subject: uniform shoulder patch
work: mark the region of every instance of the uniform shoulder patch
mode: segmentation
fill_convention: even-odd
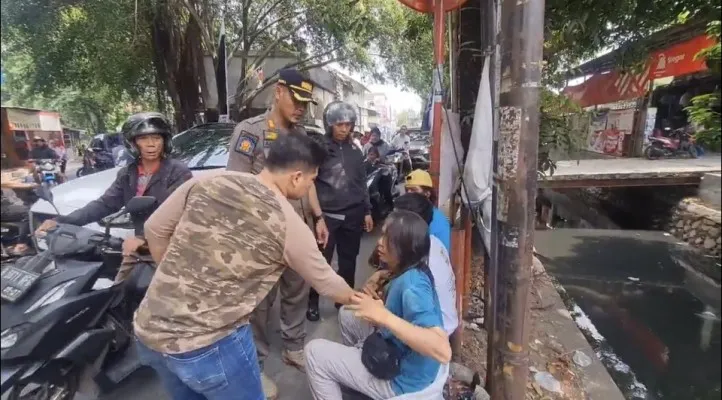
[[[253,156],[256,147],[258,143],[258,137],[246,131],[241,131],[234,148],[236,152],[249,156]]]

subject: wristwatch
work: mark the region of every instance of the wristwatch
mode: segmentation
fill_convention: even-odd
[[[318,216],[313,215],[315,216],[311,217],[313,218],[313,221],[314,225],[318,223],[319,221],[323,219],[323,214],[322,214]]]

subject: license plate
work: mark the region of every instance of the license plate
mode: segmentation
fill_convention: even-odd
[[[3,300],[10,302],[15,302],[27,293],[31,288],[35,282],[39,279],[40,275],[35,273],[23,270],[13,266],[8,266],[1,271],[0,278],[0,285],[1,289],[0,296]]]

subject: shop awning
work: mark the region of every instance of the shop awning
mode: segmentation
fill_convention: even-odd
[[[632,99],[643,96],[648,89],[651,80],[673,76],[679,76],[706,70],[707,68],[704,60],[695,58],[696,54],[701,50],[714,44],[714,40],[705,35],[700,35],[693,38],[654,52],[650,56],[645,69],[639,73],[631,73],[620,71],[614,71],[594,75],[582,84],[565,88],[563,92],[583,107]]]
[[[36,131],[44,131],[57,132],[62,131],[59,114],[58,113],[18,108],[13,108],[9,107],[6,108],[9,125],[11,130]]]

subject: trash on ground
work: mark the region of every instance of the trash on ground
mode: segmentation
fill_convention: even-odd
[[[561,394],[562,393],[561,384],[553,375],[548,372],[543,371],[535,373],[534,378],[536,383],[542,388],[548,391]]]
[[[583,368],[588,366],[592,364],[592,359],[583,352],[579,350],[576,350],[573,354],[572,358],[575,364]]]

